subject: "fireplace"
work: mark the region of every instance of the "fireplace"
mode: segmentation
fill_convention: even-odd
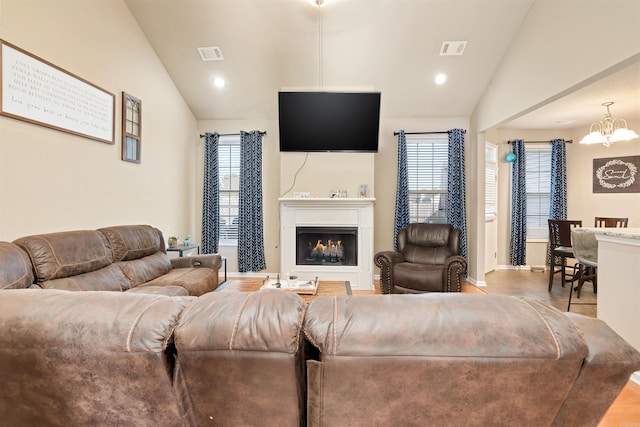
[[[296,227],[296,265],[352,266],[357,266],[357,227]]]
[[[317,278],[322,281],[349,281],[352,289],[373,289],[373,207],[375,199],[371,198],[280,198],[280,272],[294,272],[302,280]]]

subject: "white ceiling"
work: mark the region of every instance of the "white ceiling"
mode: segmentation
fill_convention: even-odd
[[[327,0],[321,9],[305,0],[124,0],[128,7],[197,119],[202,120],[275,119],[277,115],[277,92],[282,89],[360,89],[382,91],[382,117],[406,117],[469,116],[498,67],[534,0]],[[614,100],[613,117],[640,117],[640,65],[634,65],[501,127],[527,129],[580,126],[602,118],[605,111],[600,103]],[[456,40],[469,41],[463,56],[439,56],[442,42]],[[222,61],[202,62],[197,47],[219,47],[224,57]],[[434,83],[434,75],[441,72],[448,74],[448,81],[440,87]],[[223,89],[210,85],[210,77],[223,77],[227,82]],[[568,125],[553,125],[558,121],[573,120]]]
[[[606,113],[606,108],[601,104],[608,101],[616,102],[610,108],[611,115],[615,118],[640,120],[640,62],[636,62],[599,79],[581,88],[510,122],[500,127],[504,129],[566,129],[583,127],[602,119]]]

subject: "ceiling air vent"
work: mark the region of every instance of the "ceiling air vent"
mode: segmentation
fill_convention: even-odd
[[[223,60],[223,56],[220,47],[201,47],[197,48],[200,55],[203,61],[216,61]]]
[[[442,45],[440,53],[440,56],[455,56],[462,55],[466,47],[467,41],[445,41]]]

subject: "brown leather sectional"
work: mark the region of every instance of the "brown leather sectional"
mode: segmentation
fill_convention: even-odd
[[[79,230],[28,236],[17,239],[12,243],[0,241],[0,275],[7,276],[0,288],[31,287],[79,291],[114,291],[137,292],[175,296],[201,295],[216,289],[218,285],[218,271],[221,265],[221,257],[216,254],[170,259],[166,253],[164,239],[160,230],[148,225],[124,225],[103,228],[96,230]],[[32,272],[21,274],[20,263],[30,263]],[[17,272],[11,272],[11,268],[18,268]],[[10,275],[16,280],[7,280]]]
[[[0,243],[0,300],[0,425],[23,426],[340,426],[454,426],[596,426],[635,370],[640,370],[640,354],[599,320],[559,311],[533,299],[490,295],[442,294],[318,297],[307,305],[300,296],[275,289],[249,293],[207,292],[200,296],[171,296],[137,292],[90,291],[82,292],[54,289],[23,289],[33,282],[29,260],[17,245]],[[47,281],[58,279],[50,272]]]

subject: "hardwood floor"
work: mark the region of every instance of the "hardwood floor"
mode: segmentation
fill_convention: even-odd
[[[562,311],[567,311],[570,284],[566,284],[563,289],[559,275],[555,276],[551,292],[548,291],[548,272],[532,272],[528,270],[499,270],[488,273],[485,278],[487,286],[481,288],[492,294],[532,297],[547,303]],[[576,298],[575,291],[572,299],[571,312],[582,314],[592,317],[596,317],[596,305],[597,297],[590,282],[585,282],[581,292],[581,298]]]
[[[489,294],[495,294],[532,297],[546,302],[562,311],[566,311],[569,295],[569,286],[561,287],[559,276],[555,278],[551,293],[548,289],[548,273],[533,272],[526,270],[499,270],[487,274],[485,278],[486,286],[476,288],[467,284],[465,291],[470,292],[480,292],[484,291]],[[630,380],[597,427],[640,427],[640,386]],[[592,283],[586,283],[582,290],[580,299],[573,298],[570,311],[596,318],[596,305],[580,305],[572,303],[595,303],[598,297],[593,292]],[[353,295],[368,295],[380,293],[379,283],[375,281],[375,291],[365,291],[353,290]]]

